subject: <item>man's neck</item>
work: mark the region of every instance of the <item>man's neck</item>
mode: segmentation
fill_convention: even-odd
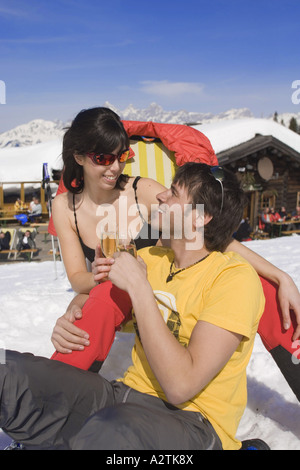
[[[187,249],[189,241],[185,240],[176,240],[172,239],[170,245],[174,253],[174,264],[176,268],[184,268],[189,266],[197,261],[198,261],[206,256],[210,253],[204,246],[198,249]]]

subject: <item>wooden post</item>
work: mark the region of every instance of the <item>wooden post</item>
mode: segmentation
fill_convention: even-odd
[[[24,184],[25,183],[21,182],[20,196],[21,202],[22,200],[25,204],[25,193]]]
[[[47,209],[45,199],[45,191],[41,183],[40,194],[40,202],[42,206],[42,210],[43,212],[47,212]]]
[[[3,185],[4,184],[0,183],[0,208],[2,209],[4,205],[4,200]]]

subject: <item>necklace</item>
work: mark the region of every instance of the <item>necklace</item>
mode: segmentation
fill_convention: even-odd
[[[190,268],[204,260],[210,255],[208,254],[202,258],[194,263],[173,273],[171,272],[174,264],[174,259],[172,262],[170,266],[170,271],[168,276],[166,280],[166,283],[171,282],[174,277],[174,276],[187,269]]]

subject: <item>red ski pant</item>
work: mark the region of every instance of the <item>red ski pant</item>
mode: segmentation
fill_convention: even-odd
[[[69,354],[64,354],[55,352],[51,358],[85,370],[88,370],[94,361],[98,361],[103,362],[107,356],[115,338],[115,331],[119,330],[121,325],[131,319],[131,313],[132,307],[131,300],[127,293],[113,285],[109,280],[98,285],[91,290],[89,297],[82,310],[82,319],[76,320],[74,324],[89,334],[90,345],[82,351],[74,351]]]
[[[291,314],[292,324],[288,330],[283,329],[282,317],[277,294],[278,289],[276,285],[262,278],[261,279],[266,301],[264,312],[259,324],[258,332],[266,349],[268,350],[297,398],[300,402],[300,371],[299,348],[299,341],[293,341],[292,337],[296,324],[296,320],[295,315]]]
[[[296,351],[293,348],[293,342],[292,338],[294,329],[296,326],[296,322],[294,316],[292,316],[292,325],[288,331],[283,328],[282,316],[277,294],[278,289],[277,285],[263,278],[260,278],[262,283],[264,293],[266,301],[264,312],[259,324],[258,332],[267,350],[270,351],[280,345],[292,354]]]

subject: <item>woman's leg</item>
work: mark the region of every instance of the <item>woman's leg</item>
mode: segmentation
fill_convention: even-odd
[[[23,354],[12,351],[6,351],[5,364],[0,364],[0,428],[14,440],[25,445],[26,449],[69,449],[71,441],[89,417],[103,407],[113,405],[115,399],[112,384],[104,379],[100,375],[81,370],[58,362],[28,354]]]
[[[264,312],[259,324],[258,331],[265,347],[270,353],[299,401],[300,401],[300,362],[297,355],[297,350],[299,350],[299,342],[292,339],[294,329],[296,326],[296,319],[292,315],[292,325],[289,330],[285,330],[282,325],[282,316],[277,294],[278,286],[261,277],[266,303]]]
[[[103,362],[106,358],[113,343],[115,336],[115,331],[119,329],[120,325],[124,322],[129,320],[131,316],[131,309],[132,307],[130,298],[126,292],[117,288],[109,280],[95,287],[90,293],[89,297],[82,310],[82,318],[74,323],[74,324],[88,333],[89,337],[90,345],[82,351],[74,351],[70,354],[54,353],[51,358],[77,367],[85,370],[89,369],[95,361]]]

